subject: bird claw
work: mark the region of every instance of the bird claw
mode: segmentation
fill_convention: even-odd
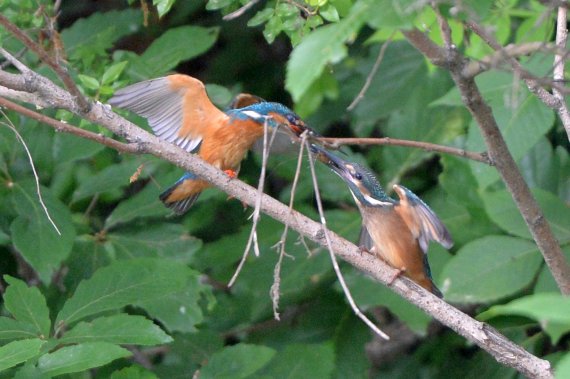
[[[228,170],[224,170],[224,174],[225,173],[232,179],[238,178],[237,177],[237,172],[231,169],[226,169]]]
[[[388,284],[389,286],[393,284],[394,281],[404,273],[405,273],[406,269],[404,268],[402,269],[395,269],[397,270],[396,273],[392,276],[388,282]]]
[[[360,252],[361,256],[365,253],[372,255],[374,255],[372,251],[369,250],[366,246],[362,245],[358,247]]]

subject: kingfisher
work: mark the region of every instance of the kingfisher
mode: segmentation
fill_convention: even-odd
[[[317,146],[311,144],[311,150],[317,159],[328,166],[346,182],[359,209],[362,217],[362,226],[359,243],[362,250],[367,251],[386,262],[390,266],[398,270],[392,281],[402,274],[442,299],[442,294],[433,281],[427,255],[429,241],[436,241],[448,250],[454,243],[447,229],[435,213],[413,192],[401,185],[394,185],[393,188],[400,199],[396,200],[387,195],[377,179],[371,171],[359,164],[348,162]]]
[[[293,142],[305,131],[310,135],[316,135],[296,113],[280,103],[268,102],[254,95],[244,94],[233,101],[233,108],[223,112],[212,103],[206,92],[205,85],[199,80],[188,75],[174,74],[167,76],[140,82],[118,90],[109,101],[111,105],[126,109],[146,118],[155,135],[164,140],[175,144],[191,153],[197,153],[202,159],[226,173],[231,178],[237,177],[241,162],[250,148],[264,133],[265,125],[288,134]],[[203,190],[210,187],[209,183],[191,172],[187,172],[174,184],[159,195],[160,200],[177,214],[184,214],[195,202]]]

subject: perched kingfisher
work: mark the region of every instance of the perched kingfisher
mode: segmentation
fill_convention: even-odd
[[[359,243],[362,249],[366,250],[385,261],[389,265],[400,271],[394,278],[401,274],[405,275],[438,297],[443,297],[442,293],[433,282],[427,256],[428,245],[431,240],[436,241],[449,250],[454,243],[448,231],[436,214],[421,199],[408,189],[399,185],[393,185],[394,190],[399,195],[399,200],[394,200],[386,194],[375,176],[366,168],[356,163],[348,162],[313,144],[311,148],[317,159],[326,164],[347,183],[361,214],[363,223]]]
[[[253,95],[245,94],[237,97],[232,104],[238,109],[231,109],[225,112],[218,109],[208,98],[204,84],[199,80],[188,75],[175,74],[168,76],[140,82],[119,90],[115,94],[108,102],[112,105],[126,109],[146,118],[153,131],[159,138],[175,144],[189,152],[196,153],[205,161],[225,172],[232,178],[236,177],[239,171],[241,161],[256,140],[263,136],[265,122],[268,127],[276,128],[289,134],[291,139],[295,140],[306,130],[311,134],[316,134],[291,110],[282,104],[266,101]],[[190,172],[186,172],[174,185],[162,193],[159,197],[164,204],[178,214],[183,214],[190,208],[204,189],[210,187],[209,183]]]

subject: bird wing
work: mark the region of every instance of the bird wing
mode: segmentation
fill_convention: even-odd
[[[404,221],[418,240],[421,248],[426,254],[429,242],[431,240],[438,242],[444,247],[448,249],[453,245],[452,239],[447,229],[435,213],[421,199],[408,189],[399,185],[392,186],[400,199],[399,203],[395,206],[395,210],[401,215]]]
[[[374,243],[365,225],[363,224],[360,231],[359,240],[358,246],[361,248],[365,248],[366,250],[371,251],[374,246]]]
[[[140,82],[119,90],[115,94],[108,102],[112,105],[127,109],[146,118],[153,131],[159,138],[175,144],[189,152],[194,151],[200,144],[208,129],[219,127],[227,123],[229,117],[213,105],[207,95],[204,84],[199,80],[189,76],[177,74]]]

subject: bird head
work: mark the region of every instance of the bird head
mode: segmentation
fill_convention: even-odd
[[[258,102],[255,102],[245,107],[228,111],[231,116],[243,119],[247,118],[255,121],[262,125],[266,123],[270,127],[278,127],[292,137],[299,138],[303,132],[307,132],[309,139],[319,137],[319,134],[305,124],[305,123],[297,114],[287,107],[279,103],[262,101],[263,100],[257,97]],[[240,100],[239,104],[244,102]]]
[[[311,145],[311,150],[317,159],[325,164],[348,184],[350,190],[358,204],[362,206],[384,206],[394,204],[394,200],[389,197],[384,191],[377,179],[372,172],[360,164],[346,161],[331,153],[321,147],[315,145]]]

